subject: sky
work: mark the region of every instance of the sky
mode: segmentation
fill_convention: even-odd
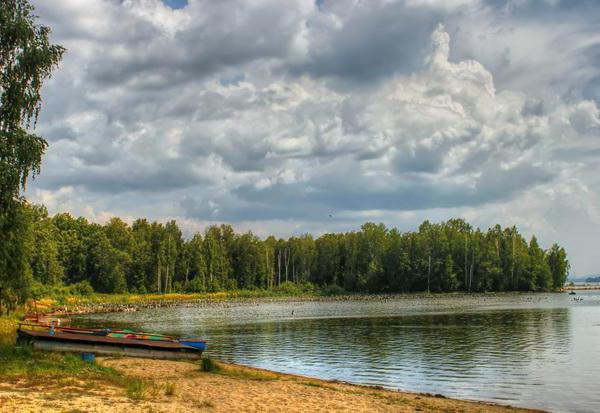
[[[50,213],[67,212],[101,223],[116,215],[130,221],[140,216],[162,221],[176,219],[188,235],[214,223],[230,223],[239,231],[251,230],[260,236],[356,230],[366,221],[381,222],[404,231],[414,230],[425,218],[436,222],[459,216],[484,229],[494,225],[516,226],[528,237],[535,233],[545,248],[556,242],[567,248],[574,275],[600,273],[600,4],[594,0],[286,0],[52,0],[32,0],[40,22],[52,28],[52,41],[68,48],[61,65],[43,88],[43,107],[36,131],[50,142],[39,177],[29,183],[26,194],[31,201],[46,204]]]

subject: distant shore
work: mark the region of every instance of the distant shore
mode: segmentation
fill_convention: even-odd
[[[600,284],[590,284],[586,285],[578,285],[568,286],[564,288],[564,291],[577,290],[600,290]]]
[[[426,293],[352,294],[326,295],[305,293],[296,295],[266,294],[262,291],[257,292],[251,291],[238,291],[206,293],[138,294],[96,294],[89,296],[73,296],[59,299],[53,298],[39,299],[34,305],[31,301],[27,308],[28,312],[33,313],[37,311],[41,314],[50,313],[59,316],[98,313],[121,312],[135,312],[143,309],[215,305],[224,305],[236,303],[257,303],[311,301],[321,301],[325,302],[354,300],[355,301],[417,300],[446,301],[489,299],[497,297],[506,297],[533,296],[540,293],[528,292],[503,292],[469,293],[462,292],[446,293]],[[571,287],[554,293],[565,293]]]
[[[0,412],[33,412],[37,411],[58,412],[66,411],[129,412],[158,412],[191,411],[226,412],[235,411],[348,412],[367,411],[390,412],[533,412],[540,411],[481,402],[450,399],[443,396],[392,391],[379,388],[327,381],[228,364],[218,363],[218,370],[214,372],[203,372],[195,363],[127,358],[99,359],[99,364],[113,369],[140,384],[127,390],[101,378],[85,380],[74,377],[0,378]]]

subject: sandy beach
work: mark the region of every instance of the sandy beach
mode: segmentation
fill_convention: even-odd
[[[0,378],[0,412],[155,412],[192,411],[224,412],[365,412],[369,411],[384,412],[530,412],[537,411],[477,402],[455,400],[437,396],[390,391],[382,389],[314,379],[233,365],[219,364],[221,370],[215,373],[203,372],[196,363],[126,358],[97,360],[103,365],[112,367],[133,379],[140,379],[146,383],[134,400],[122,387],[100,380],[86,382],[71,378],[54,379],[41,377],[10,379]]]

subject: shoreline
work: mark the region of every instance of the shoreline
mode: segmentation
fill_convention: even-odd
[[[203,372],[198,364],[189,362],[128,358],[98,358],[99,365],[114,369],[128,379],[144,384],[134,391],[123,389],[112,383],[97,379],[86,381],[74,378],[0,378],[0,412],[23,411],[65,411],[66,406],[75,411],[121,412],[153,411],[157,412],[178,411],[201,411],[218,412],[241,411],[353,411],[409,412],[419,411],[434,412],[541,412],[541,410],[516,407],[489,402],[454,399],[439,395],[396,391],[377,387],[317,379],[298,375],[279,373],[257,368],[217,362],[217,372]]]
[[[39,300],[36,304],[28,303],[28,312],[34,313],[36,308],[40,314],[56,316],[82,315],[86,314],[103,313],[132,312],[146,309],[184,307],[225,304],[250,303],[314,302],[365,301],[412,300],[429,300],[460,299],[473,300],[481,298],[491,298],[511,296],[515,297],[542,294],[555,294],[566,293],[566,290],[545,292],[522,292],[518,291],[465,293],[467,292],[417,293],[361,294],[325,295],[315,294],[285,295],[251,294],[235,292],[201,293],[184,294],[180,293],[140,295],[136,294],[116,295],[77,296],[67,297],[64,302],[60,302],[53,298],[46,298]]]
[[[393,390],[378,387],[276,372],[247,366],[219,362],[220,372],[201,372],[197,363],[129,358],[99,358],[99,365],[112,368],[122,375],[123,381],[145,382],[144,396],[132,396],[129,389],[111,382],[110,376],[87,378],[76,374],[62,373],[51,375],[23,374],[10,377],[0,377],[0,411],[65,411],[65,398],[61,395],[66,385],[70,398],[74,397],[79,403],[74,411],[131,411],[132,400],[144,407],[138,411],[172,411],[172,402],[178,410],[211,411],[277,411],[282,402],[288,411],[362,411],[355,406],[364,406],[363,411],[392,411],[537,412],[542,411],[482,401],[453,399],[446,396]],[[221,293],[180,295],[124,296],[114,298],[131,299],[128,304],[112,302],[91,302],[66,305],[54,312],[55,316],[128,311],[176,306],[189,306],[251,304],[278,302],[314,302],[403,300],[409,304],[414,300],[425,300],[431,305],[470,302],[493,304],[495,299],[506,297],[528,300],[540,293],[509,292],[471,293],[344,295],[329,296],[309,295],[268,296],[254,297]],[[221,397],[223,386],[233,396],[233,404]],[[336,400],[329,407],[321,408],[318,399]],[[16,318],[12,320],[5,318],[5,328],[16,326]],[[192,395],[193,402],[182,398],[183,393]],[[167,394],[171,387],[181,395]],[[117,408],[104,409],[106,403]],[[209,385],[211,390],[199,391]],[[254,395],[249,400],[247,393]],[[94,300],[103,298],[95,295]]]

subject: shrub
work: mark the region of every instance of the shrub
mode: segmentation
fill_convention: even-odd
[[[211,358],[207,357],[206,357],[202,359],[201,370],[205,372],[216,372],[220,370],[220,368],[217,363],[212,360]]]
[[[346,293],[346,292],[342,287],[335,284],[330,284],[332,285],[327,285],[322,288],[321,290],[321,294],[327,296],[342,295]]]
[[[145,397],[146,389],[146,384],[143,380],[137,379],[132,379],[127,382],[127,394],[131,399],[136,400],[140,400]]]
[[[297,285],[291,282],[284,282],[275,288],[275,292],[276,291],[281,294],[288,295],[300,295],[302,292],[301,288]]]
[[[89,281],[85,280],[75,284],[70,285],[68,288],[70,293],[74,295],[83,295],[85,296],[90,295],[94,293],[94,291]]]

